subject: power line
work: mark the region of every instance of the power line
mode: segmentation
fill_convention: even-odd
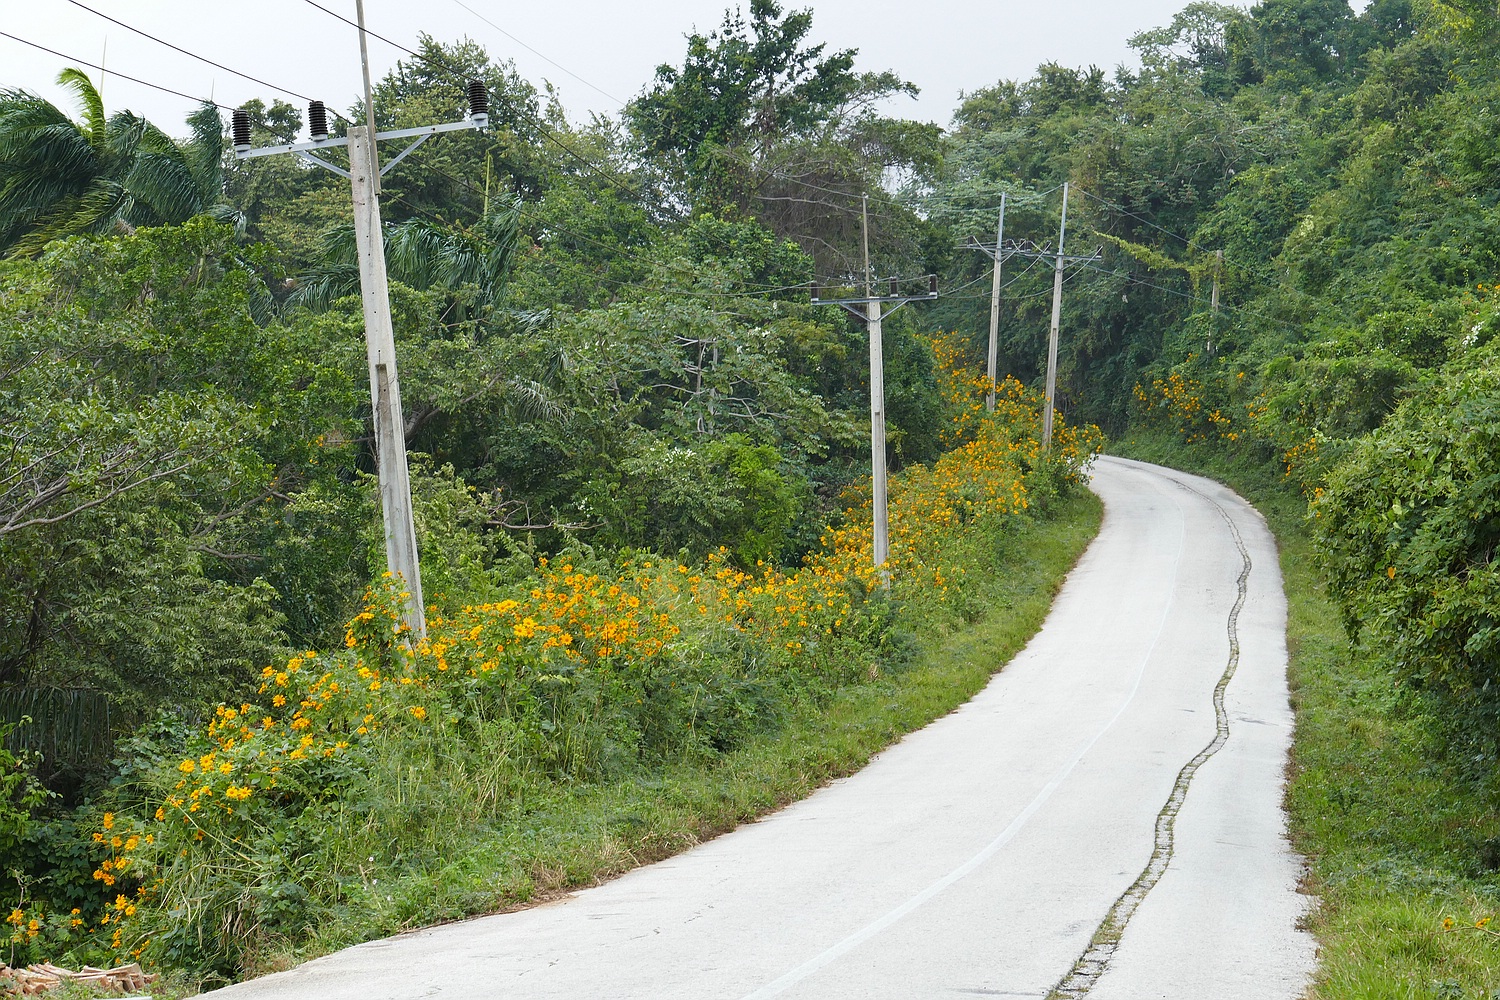
[[[618,178],[613,172],[601,166],[563,142],[550,127],[526,109],[510,101],[513,109],[522,117],[528,120],[536,130],[548,140],[628,196],[643,208],[651,208],[640,201],[640,194]],[[460,82],[467,83],[466,75],[442,61],[417,51],[401,43],[365,28],[366,33],[422,62],[441,70]],[[851,198],[860,196],[844,192],[826,188],[780,174],[774,171],[768,171],[771,175],[790,182],[825,192]],[[309,5],[357,30],[361,26],[314,0],[305,0]],[[487,19],[465,6],[472,14],[499,30],[504,31]],[[731,249],[727,243],[718,241],[723,249]],[[609,98],[621,104],[616,97]],[[581,80],[583,79],[568,71],[572,75]],[[680,137],[680,133],[670,130]],[[555,61],[547,59],[560,67]],[[885,218],[890,221],[889,217],[876,215]]]
[[[610,278],[553,259],[548,265],[589,280],[602,282],[621,288],[632,288],[647,292],[659,294],[666,293],[696,298],[730,300],[809,288],[806,282],[783,286],[759,286],[757,291],[737,292],[711,292],[692,289],[675,289],[619,279]],[[449,231],[456,231],[454,225],[432,212],[413,203],[400,196],[392,195],[390,199],[405,206],[414,213]],[[620,251],[581,234],[568,232],[571,236],[593,242],[631,260],[659,267],[660,263]]]
[[[1010,198],[1009,204],[1014,207],[1022,197],[1038,200],[1045,198],[1061,190],[1063,184],[1059,183],[1051,188],[1040,191],[1034,191],[1023,189],[1006,192]],[[961,194],[949,194],[934,190],[934,191],[912,196],[914,200],[923,202],[933,200],[955,202],[960,201],[966,196]],[[993,205],[979,206],[962,206],[962,211],[989,212],[997,211],[999,207],[998,203]]]
[[[1194,295],[1147,281],[1128,271],[1110,270],[1087,264],[1091,269],[1106,275],[1126,278],[1132,283],[1186,299],[1201,307],[1204,301]],[[1221,308],[1257,318],[1278,326],[1292,332],[1301,332],[1302,328],[1282,319],[1242,306],[1221,302]]]
[[[625,103],[567,68],[533,47],[460,0],[452,0],[455,4],[514,42],[596,92],[623,108]]]
[[[168,94],[206,105],[211,105],[223,111],[231,111],[231,109],[210,99],[199,97],[157,84],[113,69],[105,70],[104,66],[69,55],[0,30],[0,36],[82,66],[95,69]]]
[[[628,103],[609,93],[520,39],[460,0],[452,0],[455,4],[516,43],[613,102],[623,110]],[[729,147],[713,143],[711,150],[734,159],[752,169],[761,169],[770,176],[811,190],[859,201],[863,196],[863,192],[851,192],[832,189],[755,164],[742,157],[738,157]],[[678,139],[686,141],[690,138],[678,130],[666,124],[662,114],[657,114],[657,124]],[[891,221],[891,217],[880,213],[874,213],[875,217]]]
[[[649,267],[659,266],[659,262],[639,255],[625,248],[610,245],[585,234],[569,229],[528,210],[522,205],[517,208],[520,214],[549,229],[578,240],[592,244],[619,256]],[[744,285],[758,290],[741,293],[745,295],[771,294],[807,287],[809,283],[805,282],[794,285],[776,286],[755,282],[739,282]],[[476,195],[482,194],[472,182],[457,176],[438,166],[430,165],[429,169]],[[720,240],[720,245],[728,250],[728,244]]]
[[[95,10],[76,0],[68,0],[78,7],[117,25],[190,57],[276,91],[309,100],[305,95],[233,69],[189,51]],[[553,230],[573,238],[594,244],[633,261],[650,266],[658,266],[656,262],[567,229],[523,209],[521,213]],[[774,286],[758,283],[749,283],[757,290],[734,293],[714,293],[683,289],[677,293],[696,297],[729,298],[774,294],[806,287],[805,283],[783,286]],[[633,196],[637,194],[611,175],[557,139],[541,121],[521,108],[515,107],[519,113],[530,120],[553,142]],[[160,91],[227,111],[232,109],[213,101],[175,90],[111,68],[113,75]],[[83,60],[0,30],[0,36],[67,60],[104,72],[102,65]],[[457,79],[463,79],[464,75],[441,63],[375,32],[367,33],[423,62],[437,66]],[[568,268],[583,276],[625,287],[635,287],[647,291],[664,291],[649,286],[631,282],[624,282]],[[397,196],[397,202],[441,225],[448,225],[443,219]],[[313,0],[306,0],[311,6],[353,27],[358,25]],[[476,193],[474,185],[438,168],[434,168],[438,173]],[[334,111],[342,120],[348,120]]]
[[[562,141],[546,123],[523,107],[510,102],[513,109],[519,116],[525,119],[545,138],[616,187],[633,196],[637,193],[610,171],[598,165]],[[411,57],[443,71],[465,86],[468,82],[465,75],[451,66],[368,29],[364,29],[366,34],[406,53]],[[358,30],[361,26],[313,0],[305,0],[309,5]]]
[[[310,101],[314,99],[295,91],[281,87],[259,78],[239,71],[176,45],[92,8],[77,0],[66,1],[100,18],[184,55],[244,79],[287,95]],[[334,115],[347,122],[346,118],[334,110]]]
[[[1161,226],[1142,216],[1130,211],[1122,206],[1102,198],[1080,188],[1080,193],[1104,206],[1109,208],[1180,241],[1190,248],[1205,252],[1209,251],[1193,241]]]

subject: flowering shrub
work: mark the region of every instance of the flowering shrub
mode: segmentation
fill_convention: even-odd
[[[1163,378],[1153,379],[1149,390],[1137,383],[1134,394],[1148,423],[1167,426],[1189,443],[1213,440],[1237,441],[1241,434],[1234,421],[1221,407],[1211,406],[1205,402],[1205,385],[1174,370]],[[1235,378],[1242,380],[1244,375],[1240,372]]]
[[[263,669],[253,700],[218,706],[211,720],[186,736],[185,751],[164,762],[132,788],[133,807],[104,814],[90,834],[100,895],[93,911],[65,918],[110,958],[127,956],[234,976],[267,950],[303,937],[327,915],[346,908],[397,909],[391,881],[451,855],[453,831],[479,828],[519,809],[543,787],[614,777],[659,760],[721,753],[774,723],[780,707],[902,666],[897,624],[911,609],[939,611],[964,587],[965,569],[950,552],[968,533],[997,531],[1080,479],[1101,442],[1097,430],[1058,426],[1050,454],[1037,441],[1041,401],[1012,379],[1001,385],[995,416],[982,415],[984,386],[952,376],[980,401],[954,432],[954,448],[928,467],[912,466],[891,480],[889,562],[879,570],[870,563],[869,494],[852,496],[843,520],[797,570],[737,567],[723,548],[694,566],[643,553],[611,560],[580,548],[537,561],[529,579],[448,614],[432,609],[427,636],[414,640],[402,622],[399,580],[383,580],[348,625],[342,649],[305,652]],[[48,917],[18,909],[13,924],[36,937]]]

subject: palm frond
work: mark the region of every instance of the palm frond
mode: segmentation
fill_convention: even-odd
[[[566,423],[568,412],[552,395],[542,383],[527,379],[510,379],[505,382],[502,395],[511,413],[524,420]]]
[[[135,224],[158,223],[172,224],[184,222],[202,210],[199,187],[181,154],[160,153],[153,151],[142,151],[135,159],[131,170],[122,180],[123,187],[130,192],[136,203],[150,212],[151,218],[138,215],[128,220]]]
[[[312,267],[296,277],[295,287],[289,300],[291,304],[298,305],[317,311],[325,310],[339,299],[359,292],[359,279],[355,233],[352,224],[332,228],[323,235],[319,250]]]
[[[466,288],[477,289],[478,305],[487,312],[495,307],[506,284],[519,248],[519,199],[490,214],[475,231],[464,231],[420,219],[408,220],[385,228],[385,253],[389,277],[420,290],[435,288],[454,293]],[[291,301],[314,309],[327,308],[335,299],[358,292],[357,250],[353,226],[341,226],[327,232],[313,267],[299,277]]]
[[[223,120],[216,105],[206,101],[186,119],[193,136],[185,146],[184,151],[187,163],[197,181],[200,191],[200,204],[207,206],[217,204],[224,196],[224,161],[225,145]]]
[[[101,95],[83,69],[69,67],[62,70],[57,79],[59,85],[73,92],[83,109],[83,126],[82,131],[96,149],[103,149],[107,141],[108,127]]]
[[[38,255],[53,240],[83,233],[105,233],[115,229],[128,217],[132,204],[129,192],[116,183],[100,180],[82,194],[61,200],[46,214],[42,216],[7,250],[6,255],[15,258]]]

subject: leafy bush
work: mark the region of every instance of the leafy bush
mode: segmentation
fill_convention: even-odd
[[[1445,689],[1462,690],[1500,680],[1500,567],[1495,562],[1500,538],[1500,367],[1492,350],[1402,404],[1380,428],[1356,444],[1348,458],[1335,469],[1313,509],[1334,592],[1352,634],[1363,631],[1377,648],[1385,650],[1405,676]]]

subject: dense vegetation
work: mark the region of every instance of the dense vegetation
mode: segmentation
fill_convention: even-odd
[[[877,192],[873,249],[883,268],[910,264],[922,220],[877,187],[882,171],[933,166],[937,129],[879,117],[871,102],[906,88],[893,74],[855,74],[852,55],[805,45],[810,18],[757,2],[750,19],[691,42],[684,72],[664,70],[621,121],[580,130],[475,45],[423,45],[375,90],[382,126],[457,119],[468,78],[486,79],[497,111],[488,133],[459,135],[397,165],[386,181],[387,246],[430,632],[403,633],[400,582],[385,576],[357,281],[344,182],[289,160],[233,161],[216,108],[199,110],[183,143],[125,111],[110,115],[82,73],[65,72],[80,118],[22,91],[0,91],[0,300],[0,716],[6,723],[0,809],[10,961],[140,959],[193,977],[234,978],[310,948],[505,904],[598,874],[749,815],[873,751],[882,737],[948,708],[984,674],[974,661],[931,672],[945,630],[984,621],[1013,649],[1085,536],[1050,515],[1089,513],[1069,498],[1100,436],[1066,429],[1050,453],[1038,449],[1039,398],[1012,380],[989,416],[965,355],[910,311],[885,324],[892,556],[880,574],[870,564],[867,341],[863,325],[805,296],[814,274],[847,281],[860,239],[857,196],[823,216],[758,210],[784,204],[766,175]],[[573,797],[628,797],[671,774],[703,789],[665,828],[587,833]],[[858,688],[914,694],[916,708],[867,703],[848,738],[807,737]],[[257,141],[288,140],[301,126],[293,108],[251,104]],[[746,792],[715,771],[760,754],[781,774]],[[1000,587],[989,564],[1002,554],[1019,575]],[[567,874],[539,877],[561,855]]]
[[[1310,546],[1357,656],[1319,634],[1318,712],[1348,695],[1367,733],[1432,733],[1397,762],[1494,811],[1500,668],[1496,415],[1500,410],[1500,197],[1497,182],[1500,14],[1476,0],[1262,0],[1247,9],[1200,1],[1133,41],[1140,69],[1040,69],[965,96],[947,131],[882,112],[911,88],[894,72],[855,70],[857,53],[808,45],[811,15],[755,0],[658,72],[618,117],[575,128],[541,92],[476,46],[426,40],[374,92],[382,127],[458,118],[465,79],[483,77],[496,99],[491,131],[436,140],[393,169],[384,205],[424,572],[438,622],[428,645],[390,644],[363,381],[362,336],[343,181],[288,159],[225,160],[221,121],[205,107],[180,143],[125,112],[108,115],[87,80],[71,74],[80,120],[17,91],[0,98],[0,434],[0,697],[12,748],[43,751],[6,772],[0,842],[17,856],[19,944],[103,928],[97,884],[134,865],[122,950],[152,938],[171,963],[233,975],[356,898],[345,857],[296,837],[334,828],[350,801],[320,789],[367,787],[438,752],[461,761],[481,742],[509,748],[478,780],[507,809],[541,783],[590,782],[671,761],[723,753],[907,659],[900,605],[938,600],[959,619],[980,614],[947,568],[966,526],[984,538],[1032,515],[1018,500],[1067,492],[1079,454],[1058,467],[1027,451],[1026,390],[1010,383],[998,418],[976,419],[972,378],[988,329],[988,255],[959,247],[993,241],[1001,195],[1008,197],[999,368],[1036,387],[1044,364],[1051,262],[1027,249],[1056,240],[1060,185],[1070,182],[1068,247],[1086,257],[1067,267],[1058,402],[1071,421],[1154,442],[1157,453],[1259,479],[1267,504],[1310,509]],[[892,597],[854,566],[868,463],[863,329],[801,288],[859,284],[862,195],[869,194],[874,273],[943,276],[943,298],[899,313],[884,328],[891,457],[911,497],[946,497],[954,533],[905,550]],[[287,830],[279,843],[236,832],[262,872],[294,850],[323,866],[309,883],[225,881],[213,847],[156,834],[151,803],[201,817],[207,796],[217,822]],[[1444,869],[1484,908],[1500,908],[1493,824],[1439,829]],[[1349,839],[1386,853],[1338,868],[1341,885],[1408,877],[1409,841],[1366,831]],[[1336,855],[1320,816],[1355,807],[1317,783],[1296,801],[1306,850]],[[251,105],[258,143],[296,136],[300,113],[278,102]],[[298,777],[272,777],[235,755],[274,732]],[[203,924],[161,922],[174,908],[247,929],[250,952],[232,955]],[[494,658],[471,647],[488,629],[522,642]],[[1311,767],[1338,754],[1305,727],[1300,750]],[[164,843],[192,858],[196,890],[174,871]],[[1478,965],[1444,995],[1488,986]],[[1390,996],[1439,987],[1396,977]]]

